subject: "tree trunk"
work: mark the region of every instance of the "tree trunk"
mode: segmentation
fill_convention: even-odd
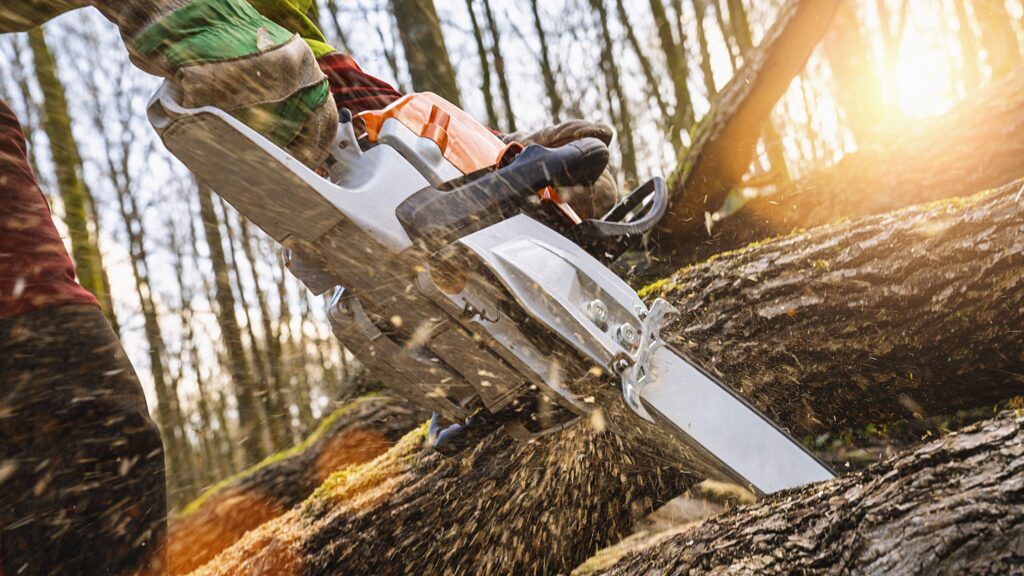
[[[646,91],[657,103],[663,121],[673,143],[677,147],[682,145],[680,125],[661,94],[660,82],[649,59],[644,52],[629,17],[627,9],[623,0],[616,0],[616,9],[620,22],[626,33],[627,40],[637,57],[646,83]]]
[[[168,462],[168,497],[172,508],[179,504],[184,492],[192,483],[191,478],[192,470],[188,468],[186,458],[187,442],[176,384],[171,377],[166,363],[168,359],[166,343],[163,336],[149,275],[149,265],[146,253],[144,227],[135,201],[130,192],[132,182],[128,172],[128,158],[126,150],[119,167],[109,157],[109,176],[116,190],[118,204],[128,240],[128,252],[132,270],[135,290],[142,312],[145,337],[148,347],[149,371],[152,377],[157,398],[157,416],[165,445]]]
[[[326,0],[326,4],[327,10],[330,16],[330,21],[332,25],[335,38],[334,40],[339,43],[337,47],[343,50],[348,54],[351,54],[351,49],[349,45],[347,35],[341,24],[338,14],[339,10],[336,0]]]
[[[227,203],[220,197],[220,203],[224,220],[224,228],[228,246],[229,264],[233,274],[237,291],[238,303],[245,319],[245,331],[249,344],[250,370],[256,375],[256,387],[254,391],[259,404],[263,431],[264,453],[272,453],[287,446],[287,436],[284,431],[278,428],[276,416],[279,412],[278,399],[275,395],[266,351],[256,335],[252,311],[245,289],[239,258],[238,244]]]
[[[1021,63],[1020,47],[1018,43],[1016,34],[1011,26],[1012,19],[1007,10],[1005,0],[972,0],[972,6],[981,31],[981,41],[986,53],[986,61],[991,71],[993,79],[1001,78],[1015,71]]]
[[[251,231],[251,223],[239,216],[240,240],[243,252],[250,266],[261,321],[266,359],[269,369],[269,394],[275,399],[271,404],[274,410],[268,415],[271,428],[280,442],[277,446],[279,449],[291,444],[291,412],[286,390],[282,360],[282,350],[279,331],[275,329],[266,295],[257,266],[257,258],[252,246],[254,241]]]
[[[980,83],[980,72],[978,64],[978,51],[976,39],[971,26],[971,22],[966,10],[966,0],[954,0],[958,24],[958,34],[962,56],[962,66],[961,75],[964,81],[966,92],[970,94],[977,90]]]
[[[80,284],[105,304],[105,312],[109,319],[113,314],[111,301],[104,287],[99,250],[89,227],[88,205],[85,184],[79,172],[81,162],[79,150],[73,135],[64,86],[58,77],[56,61],[47,43],[43,28],[39,27],[29,32],[29,44],[32,51],[36,74],[43,96],[43,126],[50,144],[50,148],[57,178],[57,187],[64,206],[64,222],[68,227],[77,276]]]
[[[281,268],[276,284],[280,313],[279,325],[288,328],[288,335],[285,341],[288,351],[285,357],[289,372],[294,376],[289,388],[291,395],[298,398],[297,403],[299,424],[297,431],[300,436],[305,434],[308,429],[313,423],[312,402],[308,372],[306,351],[303,346],[302,336],[296,336],[292,327],[292,316],[288,296],[286,271]]]
[[[766,243],[686,269],[645,291],[645,297],[664,296],[681,308],[681,319],[667,327],[667,339],[799,437],[923,414],[987,406],[1024,392],[1024,269],[1018,263],[1024,255],[1024,207],[1013,187],[962,201],[919,207],[888,215],[849,222]],[[594,383],[606,420],[619,433],[611,435],[600,418],[528,444],[518,444],[498,432],[458,458],[446,458],[422,449],[424,431],[412,434],[375,463],[336,475],[298,509],[257,530],[209,566],[201,574],[565,573],[598,549],[621,538],[635,516],[676,495],[693,480],[662,434],[630,415],[610,385]]]
[[[688,72],[685,57],[685,39],[681,37],[678,45],[673,37],[673,31],[663,0],[649,0],[650,5],[661,46],[664,53],[669,76],[673,84],[676,105],[675,112],[672,118],[672,141],[677,143],[682,132],[688,129],[693,120],[693,113],[690,92],[687,84],[688,78]]]
[[[832,86],[836,100],[846,113],[846,126],[852,131],[858,144],[864,144],[872,140],[880,127],[885,109],[883,97],[881,79],[871,62],[871,44],[864,32],[854,4],[849,0],[845,0],[839,4],[832,26],[824,40],[824,53],[831,69],[834,82]]]
[[[731,27],[727,25],[722,6],[722,0],[713,0],[715,9],[716,21],[723,38],[728,55],[733,74],[738,71],[738,64],[736,42]]]
[[[617,102],[618,134],[619,146],[622,156],[622,167],[627,182],[638,183],[637,153],[634,138],[632,112],[625,92],[622,85],[621,76],[615,56],[616,51],[609,27],[607,11],[603,0],[590,0],[590,4],[597,14],[601,37],[601,59],[609,90],[609,99]]]
[[[707,7],[704,0],[692,0],[696,16],[696,21],[699,47],[700,51],[700,63],[706,92],[709,100],[717,95],[717,88],[714,77],[709,47],[704,25]]]
[[[682,158],[670,183],[673,203],[667,216],[657,231],[656,239],[663,254],[667,256],[679,255],[708,239],[706,215],[717,211],[728,194],[740,181],[753,159],[756,146],[772,108],[804,67],[811,53],[825,32],[840,0],[790,0],[780,11],[776,22],[758,47],[746,55],[743,67],[718,95],[712,110],[699,124],[691,147]]]
[[[455,73],[450,60],[440,23],[433,0],[390,0],[392,11],[395,17],[415,90],[434,92],[456,105],[461,107],[461,99]]]
[[[187,244],[180,238],[172,216],[164,221],[169,234],[169,241],[175,278],[179,296],[178,313],[182,325],[181,344],[178,351],[177,358],[182,375],[186,370],[186,365],[190,368],[197,388],[196,405],[199,422],[195,432],[198,437],[199,447],[204,464],[194,468],[193,478],[196,486],[215,480],[215,464],[219,456],[215,450],[212,438],[213,422],[206,386],[202,372],[195,335],[195,312],[191,304],[196,295],[194,286],[187,282],[185,274],[186,248],[191,242]]]
[[[506,131],[511,134],[517,130],[517,125],[512,105],[511,95],[501,41],[500,29],[495,15],[491,6],[490,0],[483,0],[483,5],[492,42],[492,51],[495,73],[498,79],[506,120]]]
[[[215,297],[218,311],[216,315],[221,332],[221,342],[226,349],[230,371],[237,403],[240,441],[243,449],[245,464],[250,466],[261,458],[260,428],[255,393],[255,384],[249,371],[242,343],[241,330],[235,313],[236,305],[224,250],[219,218],[214,207],[212,192],[210,188],[200,183],[198,187],[201,214],[215,278]]]
[[[473,0],[466,0],[466,6],[469,13],[481,69],[481,91],[484,99],[488,121],[488,126],[494,129],[499,129],[499,121],[496,110],[492,89],[491,66],[479,21],[477,17]]]
[[[207,423],[217,422],[216,428],[210,427],[204,430],[204,436],[210,440],[215,458],[212,468],[208,472],[212,480],[225,477],[233,471],[237,453],[236,444],[232,439],[230,424],[219,400],[220,393],[208,387],[212,380],[212,370],[208,373],[203,373],[194,322],[188,322],[184,342],[188,345],[190,357],[196,374],[200,411],[208,411]],[[188,237],[191,257],[195,263],[201,259],[197,221],[203,219],[200,215],[190,209],[192,217],[188,218]],[[201,280],[202,294],[211,305],[216,301],[215,288],[204,273]],[[194,321],[195,315],[190,305],[189,311],[189,319]],[[220,361],[221,353],[215,354],[215,361]],[[194,299],[190,298],[186,302],[190,304]]]
[[[1020,544],[1024,537],[1024,457],[1024,415],[1009,411],[992,420],[951,435],[835,482],[784,494],[752,506],[737,509],[693,526],[676,529],[619,551],[620,558],[608,558],[605,565],[578,570],[573,575],[694,574],[720,573],[765,575],[833,573],[854,574],[1008,574],[1020,572]]]
[[[876,214],[908,206],[1000,186],[1024,175],[1024,142],[1014,136],[1024,130],[1024,74],[1018,74],[989,87],[944,117],[917,121],[845,157],[832,167],[809,175],[776,193],[751,199],[741,211],[717,224],[712,239],[714,250],[731,249],[762,238],[822,225],[843,218]],[[700,246],[692,255],[701,257]]]
[[[777,181],[789,182],[789,174],[785,157],[785,151],[780,134],[771,118],[770,110],[764,122],[762,135],[771,169]],[[753,38],[745,8],[742,0],[728,0],[729,8],[733,30],[740,52],[745,62],[754,48]]]
[[[540,57],[541,73],[549,103],[549,108],[552,122],[556,124],[562,121],[563,102],[558,88],[550,58],[549,50],[544,25],[539,6],[539,0],[530,0],[534,25],[540,49]]]

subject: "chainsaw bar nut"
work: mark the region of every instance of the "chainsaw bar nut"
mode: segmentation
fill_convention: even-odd
[[[631,324],[621,324],[616,331],[616,338],[620,344],[628,350],[632,351],[636,347],[639,342],[639,336],[637,331]]]
[[[595,324],[603,328],[606,324],[609,316],[609,311],[606,304],[600,300],[594,300],[584,304],[584,310],[588,318]]]

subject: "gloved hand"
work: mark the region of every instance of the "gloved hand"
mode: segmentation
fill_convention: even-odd
[[[579,120],[571,120],[566,122],[530,133],[520,132],[502,136],[506,142],[516,141],[524,145],[536,144],[550,148],[555,148],[586,137],[598,138],[609,145],[614,135],[613,129],[606,124]],[[593,185],[558,189],[559,195],[583,218],[599,218],[609,211],[620,199],[616,180],[610,169],[606,169]]]
[[[317,167],[322,163],[337,132],[338,114],[324,73],[320,70],[313,52],[304,40],[263,16],[245,0],[86,0],[118,24],[136,64],[148,72],[165,77],[178,87],[182,104],[189,107],[213,105],[223,109],[285,149],[308,166]]]

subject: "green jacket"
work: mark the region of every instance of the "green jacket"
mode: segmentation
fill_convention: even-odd
[[[326,42],[325,37],[307,15],[313,0],[248,0],[252,5],[267,18],[287,29],[302,36],[310,46],[318,58],[334,51]],[[0,6],[0,33],[27,31],[61,14],[79,7],[86,2],[67,0],[4,0]],[[115,2],[120,0],[108,0]]]

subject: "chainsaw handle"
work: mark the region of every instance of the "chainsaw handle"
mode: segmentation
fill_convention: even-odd
[[[612,260],[626,250],[645,233],[651,230],[660,222],[667,212],[669,202],[666,182],[663,178],[655,177],[637,189],[611,209],[601,220],[586,220],[572,229],[567,236],[579,245],[587,249],[593,254],[610,255]],[[646,206],[641,213],[626,221],[627,216],[642,206],[646,201]]]
[[[597,138],[585,138],[557,148],[547,148],[536,145],[527,146],[510,164],[498,169],[475,173],[448,183],[441,187],[429,187],[409,197],[396,209],[396,215],[413,241],[447,243],[460,236],[462,231],[477,223],[510,217],[515,214],[539,191],[552,186],[574,186],[591,184],[597,180],[608,165],[610,155],[607,146]]]

